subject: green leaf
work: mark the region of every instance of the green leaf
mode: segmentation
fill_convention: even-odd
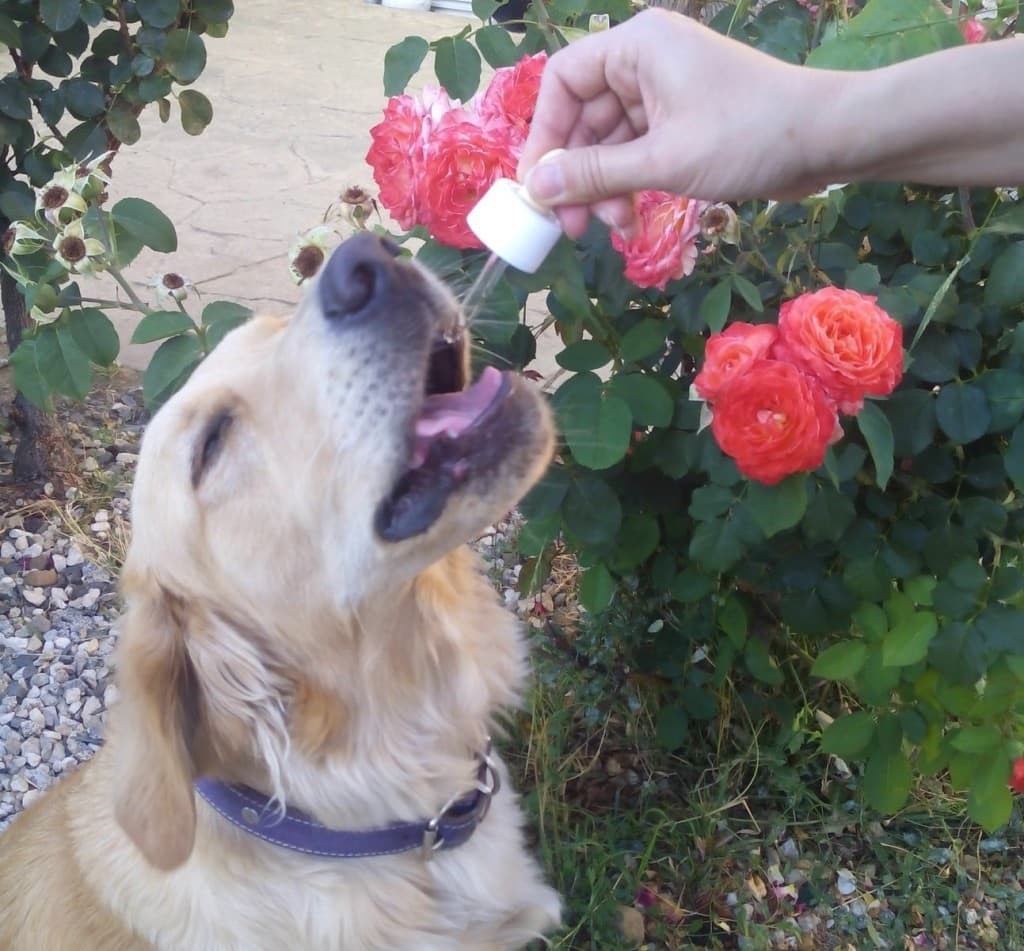
[[[212,121],[213,109],[211,102],[205,95],[195,90],[183,90],[178,97],[182,127],[187,134],[195,136],[201,134]]]
[[[962,727],[953,734],[950,740],[951,747],[961,752],[972,753],[983,753],[990,752],[999,748],[1003,745],[1004,739],[1002,733],[996,726],[989,724],[984,726],[970,725]]]
[[[1013,806],[1012,794],[1009,788],[1010,763],[1001,751],[988,757],[982,768],[975,770],[971,778],[967,804],[969,816],[989,833],[995,832],[1009,821]]]
[[[595,340],[586,339],[571,344],[555,355],[556,362],[565,369],[575,372],[594,370],[604,366],[612,360],[611,354],[603,344]]]
[[[744,663],[751,674],[760,681],[771,686],[780,686],[784,679],[782,672],[775,664],[764,642],[756,638],[752,638],[747,641],[744,651]]]
[[[12,74],[0,80],[0,111],[11,118],[17,120],[30,120],[32,116],[31,101],[23,83]]]
[[[1016,427],[1010,440],[1004,458],[1004,464],[1007,474],[1019,491],[1024,491],[1024,422]]]
[[[92,381],[92,369],[89,360],[75,341],[69,329],[61,324],[51,324],[40,331],[36,337],[36,364],[45,381],[50,388],[75,399],[82,399],[89,391]]]
[[[560,507],[570,485],[569,473],[564,466],[552,465],[541,479],[520,503],[519,510],[525,518],[530,519],[551,515]]]
[[[767,539],[798,524],[805,514],[807,507],[807,481],[806,474],[800,473],[788,477],[773,486],[768,486],[755,482],[749,482],[746,495],[746,504]]]
[[[1008,205],[1005,211],[998,215],[994,215],[983,229],[981,233],[1024,235],[1024,203],[1015,202]]]
[[[905,389],[895,393],[886,401],[884,409],[891,424],[894,441],[894,454],[901,456],[914,456],[924,451],[931,443],[934,437],[936,427],[935,412],[935,398],[929,390],[915,389]]]
[[[229,301],[220,300],[211,302],[204,307],[201,318],[203,326],[207,327],[223,321],[243,322],[252,317],[253,313],[252,309],[243,305]]]
[[[748,632],[748,622],[747,613],[742,601],[736,594],[730,594],[718,610],[716,619],[718,626],[727,636],[732,644],[737,648],[742,647],[746,641]]]
[[[937,618],[932,612],[915,612],[908,617],[902,618],[893,623],[883,642],[882,649],[882,663],[888,667],[899,667],[918,663],[926,657],[929,645],[937,633]]]
[[[600,563],[584,571],[579,586],[579,594],[582,605],[589,613],[596,614],[607,608],[611,601],[615,585],[612,576],[604,564]]]
[[[865,797],[870,805],[880,812],[890,814],[900,809],[906,802],[910,792],[912,780],[911,766],[906,755],[901,749],[876,749],[868,760],[864,773],[863,786]]]
[[[1003,308],[1010,308],[1024,303],[1024,242],[1016,242],[1003,250],[994,261],[985,284],[984,298],[986,305]]]
[[[106,117],[106,123],[112,135],[125,145],[134,145],[141,137],[141,128],[138,120],[130,106],[121,100],[111,108]]]
[[[234,14],[234,7],[233,0],[194,0],[194,10],[206,20],[208,24],[223,24],[228,22]]]
[[[701,302],[699,310],[699,316],[702,322],[714,333],[720,332],[724,327],[729,316],[731,303],[732,287],[728,281],[723,280],[714,286]]]
[[[504,27],[497,25],[493,25],[482,28],[478,31],[475,38],[479,50],[489,65],[495,69],[514,65],[518,59],[520,54],[508,31]]]
[[[703,599],[713,592],[716,586],[715,579],[694,567],[686,567],[673,579],[670,590],[671,596],[682,603],[694,603]]]
[[[81,0],[40,0],[39,7],[40,17],[45,25],[53,32],[62,32],[71,28],[78,21],[81,11]]]
[[[883,66],[965,43],[953,18],[941,15],[930,0],[870,0],[861,12],[850,19],[836,36],[826,40],[806,58],[806,65],[832,69],[869,69]]]
[[[195,334],[189,333],[176,336],[164,341],[154,354],[143,376],[143,392],[147,405],[159,404],[166,400],[183,381],[198,363],[201,357],[201,347],[199,339]]]
[[[629,571],[644,562],[653,554],[660,540],[660,530],[658,521],[654,516],[644,513],[625,516],[615,543],[615,554],[611,566],[619,573]]]
[[[71,312],[70,317],[71,332],[80,348],[93,363],[102,366],[112,365],[118,354],[120,347],[120,339],[113,324],[103,311],[96,308],[85,308],[80,310]]]
[[[180,5],[179,0],[136,0],[136,8],[143,22],[148,26],[159,28],[165,28],[175,23],[180,15]]]
[[[0,13],[0,44],[9,48],[18,49],[21,45],[21,37],[16,24],[9,17],[4,14]]]
[[[665,750],[672,751],[682,748],[686,744],[688,737],[689,718],[686,711],[676,706],[667,706],[661,708],[657,715],[655,739],[659,746]]]
[[[176,29],[168,34],[163,53],[164,64],[167,70],[179,83],[187,85],[195,80],[205,68],[207,56],[204,42],[199,35],[188,30]]]
[[[560,398],[556,403],[561,432],[578,462],[588,468],[598,470],[612,466],[624,457],[630,441],[632,429],[632,415],[627,404],[620,398],[605,391],[597,378],[589,374],[576,377],[569,383],[574,384],[570,391],[558,394]]]
[[[732,286],[740,295],[748,305],[752,309],[758,313],[763,312],[764,307],[757,287],[748,279],[739,274],[733,274],[731,277]]]
[[[105,106],[104,92],[99,85],[79,78],[75,78],[62,82],[61,87],[68,110],[74,117],[81,120],[93,118],[103,113]]]
[[[853,678],[863,666],[867,656],[867,650],[864,644],[858,641],[844,641],[827,648],[819,654],[812,665],[811,674],[816,677],[829,680],[843,680]]]
[[[116,225],[148,247],[158,252],[171,253],[177,249],[177,238],[173,224],[167,216],[150,202],[137,198],[124,198],[117,202],[111,210],[111,216]]]
[[[645,426],[666,427],[671,423],[674,413],[673,401],[666,388],[657,377],[642,373],[617,373],[608,384],[609,392],[623,399],[628,404],[636,425]]]
[[[858,425],[870,452],[875,466],[876,482],[884,492],[893,470],[894,439],[889,421],[879,408],[873,402],[866,402],[856,417]]]
[[[420,68],[429,50],[429,45],[426,39],[418,36],[408,36],[387,50],[384,61],[384,94],[388,97],[400,95],[404,92],[410,80]]]
[[[621,504],[615,492],[599,477],[591,475],[583,475],[573,481],[566,494],[562,509],[566,529],[580,541],[589,545],[599,545],[612,541],[619,529],[622,518]]]
[[[482,65],[480,55],[474,46],[465,40],[457,37],[444,37],[437,41],[435,49],[435,72],[438,80],[450,96],[466,103],[475,94],[480,81]]]
[[[505,1],[503,0],[472,0],[471,8],[476,17],[483,21],[488,21],[499,6]]]
[[[855,756],[867,748],[874,737],[875,727],[873,716],[864,710],[835,719],[824,731],[821,740],[821,747],[824,752],[844,758]]]
[[[980,438],[988,431],[991,423],[991,412],[985,392],[981,386],[970,383],[950,383],[940,389],[936,403],[936,417],[939,427],[954,442],[963,446]]]
[[[131,344],[145,344],[186,332],[195,330],[195,325],[188,315],[180,311],[157,311],[145,315],[135,329],[131,338]]]
[[[627,331],[620,341],[619,352],[621,359],[626,362],[633,362],[647,358],[664,351],[667,326],[664,321],[651,318],[644,318]]]
[[[39,409],[48,410],[51,404],[50,390],[38,366],[37,357],[37,343],[35,338],[30,337],[23,339],[8,361],[13,372],[13,380],[15,389]]]

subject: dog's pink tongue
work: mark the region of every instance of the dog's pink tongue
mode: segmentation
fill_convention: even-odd
[[[427,438],[443,433],[455,438],[471,426],[493,402],[501,387],[501,373],[493,367],[486,367],[477,382],[464,391],[430,396],[426,399],[422,413],[415,425],[415,436]]]

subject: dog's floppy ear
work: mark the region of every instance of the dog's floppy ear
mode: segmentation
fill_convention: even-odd
[[[118,660],[120,727],[116,736],[114,805],[116,819],[150,864],[165,871],[181,865],[192,852],[196,818],[193,785],[195,773],[191,739],[195,731],[198,705],[194,673],[185,650],[184,606],[147,577],[144,581],[135,576],[126,585],[129,602],[120,637]]]

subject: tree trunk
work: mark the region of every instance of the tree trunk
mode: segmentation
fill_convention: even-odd
[[[13,461],[13,481],[17,483],[30,483],[46,477],[49,469],[46,448],[48,440],[44,438],[50,426],[47,416],[30,402],[20,393],[16,393],[9,416],[20,434]],[[4,313],[9,352],[13,353],[21,341],[24,327],[28,324],[24,300],[16,281],[4,270],[0,270],[0,298]],[[8,223],[0,219],[0,232],[7,229]]]

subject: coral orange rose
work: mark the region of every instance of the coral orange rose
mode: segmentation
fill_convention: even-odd
[[[1015,760],[1012,767],[1010,782],[1010,788],[1017,793],[1024,793],[1024,757],[1020,757]]]
[[[865,396],[884,396],[890,394],[901,380],[903,369],[902,327],[875,304],[877,298],[854,291],[828,287],[784,303],[779,310],[779,339],[773,355],[789,362],[815,376],[843,413],[854,415],[862,408]]]
[[[725,386],[747,371],[754,362],[767,356],[778,336],[778,328],[771,324],[754,325],[739,321],[733,323],[722,332],[711,336],[707,342],[702,369],[693,382],[698,395],[706,401],[713,402]]]
[[[452,247],[465,249],[484,247],[465,222],[468,213],[496,179],[503,177],[514,178],[516,161],[512,154],[511,135],[508,125],[495,121],[479,122],[477,117],[461,111],[453,111],[444,116],[432,133],[425,152],[423,174],[420,182],[423,223],[437,240]]]
[[[639,193],[636,198],[637,233],[629,241],[613,231],[610,242],[623,256],[626,262],[625,277],[640,287],[655,287],[663,291],[669,281],[686,276],[693,271],[698,255],[696,241],[700,233],[700,218],[708,203],[660,191],[649,190]]]
[[[713,435],[722,451],[733,459],[744,476],[771,486],[793,473],[815,469],[822,464],[827,447],[841,434],[834,405],[814,378],[788,363],[772,359],[760,359],[721,391],[715,404],[712,422]]]

